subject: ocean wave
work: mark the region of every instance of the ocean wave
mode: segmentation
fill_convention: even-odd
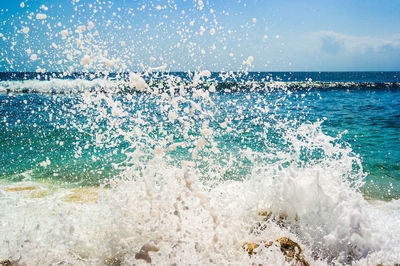
[[[309,81],[300,82],[296,81],[224,81],[212,80],[203,82],[195,85],[195,81],[186,80],[182,80],[174,85],[173,89],[178,91],[180,86],[184,86],[188,89],[195,88],[201,88],[214,91],[223,92],[248,91],[260,91],[280,89],[289,90],[308,90],[312,89],[321,90],[328,90],[332,89],[343,90],[400,90],[400,82],[331,82]],[[134,82],[128,79],[105,79],[101,78],[89,79],[63,79],[54,78],[47,80],[22,80],[0,81],[0,93],[32,93],[55,94],[81,93],[88,91],[93,91],[119,93],[125,93],[141,91]],[[149,88],[148,92],[162,92],[172,89],[167,86],[164,78],[150,79],[143,78],[143,80]]]
[[[296,169],[287,169],[273,177],[260,174],[245,181],[226,181],[211,187],[200,181],[194,169],[186,168],[171,168],[158,161],[150,166],[145,176],[113,180],[109,187],[65,188],[39,183],[2,184],[0,191],[0,203],[4,214],[1,219],[0,240],[7,247],[0,250],[0,256],[4,258],[10,257],[30,265],[66,263],[77,265],[95,265],[115,263],[126,264],[150,262],[159,265],[174,263],[181,264],[224,264],[237,263],[249,265],[254,263],[279,264],[288,264],[288,258],[283,255],[279,244],[264,247],[263,243],[273,243],[284,236],[298,244],[302,250],[302,258],[312,265],[343,264],[361,265],[394,264],[400,260],[398,218],[399,202],[368,202],[358,193],[345,184],[334,170],[317,167],[302,170]],[[256,243],[259,247],[250,256],[243,246],[247,243]],[[140,255],[145,246],[152,247],[151,252]],[[263,216],[265,212],[270,212],[269,216]]]
[[[188,82],[176,76],[166,80],[149,80],[132,73],[127,80],[86,79],[5,82],[19,89],[33,87],[40,93],[64,90],[68,93],[81,92],[71,101],[36,102],[17,97],[4,100],[8,111],[16,106],[35,104],[36,112],[45,112],[41,119],[53,118],[55,128],[71,132],[69,156],[74,166],[81,163],[83,176],[87,176],[90,162],[101,166],[95,171],[100,185],[95,187],[77,187],[54,168],[56,158],[38,157],[34,160],[35,170],[23,172],[21,183],[1,183],[0,188],[0,207],[5,215],[0,216],[0,241],[6,248],[0,249],[0,257],[20,264],[126,265],[152,263],[157,265],[258,264],[281,265],[297,263],[304,265],[366,265],[396,263],[400,261],[400,243],[398,222],[400,201],[368,201],[361,192],[366,176],[360,158],[342,138],[342,134],[328,135],[322,129],[323,120],[311,120],[306,116],[305,93],[294,93],[290,86],[314,86],[321,83],[255,82],[235,83],[247,89],[240,89],[226,83],[208,80],[209,72],[202,72]],[[51,174],[51,180],[63,185],[48,184],[33,181],[32,173],[42,170]],[[97,93],[103,90],[119,93],[129,88],[148,93],[120,97],[112,93]],[[8,126],[22,128],[10,111],[10,117],[5,117]],[[102,178],[101,174],[106,167],[118,170],[113,176]],[[56,150],[68,144],[57,139],[51,149]],[[226,90],[230,92],[243,91],[247,93],[230,93],[214,95],[210,91]],[[298,114],[291,113],[294,107],[302,110]],[[272,90],[284,92],[279,94],[268,94]],[[251,89],[265,92],[252,94]],[[112,160],[112,155],[119,155],[118,160]],[[36,118],[41,117],[28,109]],[[90,149],[88,157],[82,155]]]
[[[106,88],[110,91],[118,87],[121,83],[121,81],[115,81],[104,79],[96,79],[92,80],[82,79],[52,79],[48,80],[34,80],[12,81],[0,81],[0,93],[11,93],[32,93],[55,94],[78,93],[87,91],[91,91],[100,88]]]

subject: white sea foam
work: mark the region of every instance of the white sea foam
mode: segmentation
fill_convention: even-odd
[[[160,251],[148,253],[155,265],[180,264],[240,264],[263,263],[276,265],[285,262],[277,246],[260,252],[250,258],[241,246],[246,242],[270,241],[285,236],[297,241],[303,248],[307,260],[314,265],[323,265],[327,263],[325,259],[321,261],[317,257],[343,262],[350,261],[356,265],[370,265],[380,263],[394,263],[399,261],[399,229],[397,224],[400,205],[398,201],[372,203],[365,201],[359,194],[348,187],[331,170],[318,167],[301,171],[294,169],[285,170],[272,177],[260,174],[245,181],[226,181],[212,187],[202,184],[195,170],[172,168],[154,161],[146,171],[144,177],[135,176],[127,180],[113,181],[112,188],[99,190],[98,202],[66,202],[73,190],[51,187],[39,183],[15,184],[11,186],[37,186],[33,191],[5,191],[5,185],[0,190],[0,202],[2,210],[0,240],[4,245],[0,252],[2,258],[19,259],[29,265],[67,263],[78,265],[98,265],[113,261],[120,261],[124,265],[145,262],[134,257],[145,244],[155,245]],[[257,215],[258,211],[268,209],[288,214],[289,225],[284,229],[273,223],[268,223],[267,228],[257,235],[249,232],[261,220]],[[45,191],[44,196],[36,197],[35,191]]]
[[[26,92],[49,93],[67,93],[82,92],[97,88],[101,88],[111,92],[117,88],[126,87],[135,88],[142,90],[148,87],[147,83],[156,83],[154,79],[145,80],[141,75],[147,76],[150,72],[165,71],[168,66],[165,64],[160,66],[149,68],[147,72],[143,73],[134,73],[127,79],[94,78],[90,80],[84,78],[70,79],[52,78],[48,80],[37,80],[33,79],[9,81],[0,81],[0,93],[8,92]],[[290,92],[289,88],[302,89],[306,90],[311,87],[318,88],[324,88],[339,87],[346,89],[360,86],[356,83],[352,82],[288,82],[269,80],[271,81],[246,81],[244,84],[239,82],[236,90],[241,88],[253,90],[276,89],[282,90]],[[183,81],[183,83],[193,86],[197,86],[207,79],[209,82],[214,81],[210,77],[211,71],[200,71],[194,75],[192,80]],[[399,87],[399,83],[369,83],[365,86],[372,87],[395,88]],[[82,66],[90,63],[90,57],[86,54],[81,61]],[[37,60],[39,57],[30,50],[26,52],[31,55],[31,60]],[[104,59],[105,64],[110,67],[113,67],[113,60]],[[216,86],[212,84],[207,83],[210,92],[215,92]],[[168,73],[163,76],[167,77]],[[171,79],[176,81],[176,78]]]
[[[0,93],[9,92],[13,92],[17,93],[24,92],[51,93],[71,93],[84,92],[92,89],[101,88],[106,88],[111,91],[121,85],[127,84],[123,81],[117,81],[102,79],[95,79],[91,80],[83,79],[59,79],[55,78],[48,80],[34,80],[12,81],[0,81]]]
[[[86,91],[79,96],[82,100],[70,111],[89,114],[87,120],[74,121],[74,127],[93,135],[93,145],[118,145],[113,141],[123,138],[130,146],[122,150],[127,159],[115,166],[123,172],[106,182],[106,186],[77,189],[35,182],[7,184],[3,183],[0,188],[0,207],[4,215],[0,217],[0,241],[5,248],[0,249],[0,257],[29,265],[70,263],[76,265],[131,264],[144,264],[150,257],[152,264],[159,265],[251,264],[283,265],[287,263],[276,241],[271,247],[260,246],[251,257],[241,246],[246,243],[267,243],[283,237],[290,238],[302,247],[305,259],[313,265],[339,264],[370,265],[381,263],[389,264],[400,262],[400,241],[398,225],[400,202],[368,202],[358,190],[363,183],[364,176],[359,158],[354,154],[349,146],[340,142],[340,136],[334,138],[323,133],[320,122],[311,123],[279,118],[270,111],[284,101],[287,94],[272,102],[249,93],[248,98],[254,97],[248,130],[256,130],[255,124],[263,125],[257,140],[266,146],[263,152],[244,147],[237,151],[221,150],[220,136],[240,136],[241,130],[232,120],[237,116],[223,110],[234,106],[238,109],[246,107],[227,100],[214,109],[213,98],[207,90],[193,88],[191,97],[185,90],[178,94],[157,93],[129,96],[130,105],[122,105],[123,100],[110,94]],[[115,86],[116,82],[52,80],[36,82],[42,89],[46,83],[50,91],[56,87],[70,88],[94,86]],[[226,178],[226,173],[245,160],[250,162],[251,170],[243,179]],[[147,84],[139,74],[131,73],[129,82],[140,90],[147,90]],[[323,152],[324,157],[304,163],[301,159],[303,150]],[[266,137],[266,133],[277,129],[286,146],[278,147]],[[188,149],[188,155],[176,164],[171,162],[171,151]],[[191,82],[196,85],[212,75],[208,70],[196,74]],[[134,115],[128,114],[132,105],[139,106],[141,111]],[[178,130],[170,136],[164,128],[171,125]],[[271,218],[265,222],[259,212],[271,212]],[[165,116],[156,118],[150,111],[150,107]],[[97,124],[106,123],[106,131],[99,131]],[[171,76],[169,86],[179,87]],[[157,138],[151,137],[153,130],[160,132]],[[154,118],[157,122],[155,129],[150,125]],[[214,127],[209,123],[218,121]],[[220,117],[222,111],[227,117]]]

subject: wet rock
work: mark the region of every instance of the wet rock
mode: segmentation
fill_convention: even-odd
[[[291,263],[294,265],[308,266],[310,265],[305,259],[302,253],[302,250],[299,244],[293,241],[286,237],[282,237],[274,241],[279,243],[280,245],[280,249],[282,253],[285,257],[286,261]],[[273,242],[271,241],[269,242],[259,244],[255,243],[246,243],[241,247],[251,256],[256,254],[255,248],[256,250],[260,245],[264,245],[267,248],[271,246],[272,246]]]
[[[152,252],[158,252],[159,250],[159,248],[154,245],[148,244],[144,244],[146,245],[143,245],[139,252],[135,254],[135,259],[140,260],[138,259],[144,260],[148,263],[151,263],[151,258],[149,254],[147,253]]]
[[[16,260],[13,260],[7,259],[5,260],[1,260],[0,262],[0,266],[26,266],[26,264],[24,263],[19,263],[20,259]]]
[[[252,227],[250,232],[251,234],[255,234],[257,235],[263,231],[267,228],[269,222],[272,222],[276,224],[280,227],[283,228],[287,227],[287,224],[290,222],[286,219],[288,218],[286,214],[280,214],[277,216],[273,215],[273,213],[269,211],[262,211],[258,213],[258,214],[262,220],[263,221],[258,222],[253,226]]]
[[[12,262],[11,261],[7,259],[8,260],[4,260],[0,261],[0,266],[11,266],[12,264],[11,265]]]
[[[281,227],[285,227],[288,223],[288,215],[284,213],[279,213],[279,215],[273,215],[273,213],[269,211],[261,211],[257,214],[264,219],[262,220],[265,221],[271,221],[275,223]],[[297,222],[298,220],[299,222],[299,217],[296,215],[294,220]]]
[[[304,266],[308,266],[310,265],[304,258],[302,254],[302,250],[299,244],[285,237],[280,238],[276,241],[279,242],[281,247],[281,251],[284,255],[285,256],[287,261],[289,262],[293,261],[294,258],[297,265],[298,264]]]
[[[249,243],[247,242],[243,244],[242,247],[250,256],[256,254],[255,249],[256,249],[261,245],[254,243]],[[272,242],[271,243],[272,245]]]
[[[260,211],[258,214],[262,221],[258,222],[251,228],[250,233],[253,234],[257,235],[259,234],[266,229],[269,223],[274,223],[280,227],[282,228],[286,228],[290,226],[296,226],[292,219],[291,221],[289,218],[285,213],[281,213],[278,215],[274,215],[272,212],[268,211]],[[296,215],[294,220],[295,222],[299,221],[299,219],[297,215]]]

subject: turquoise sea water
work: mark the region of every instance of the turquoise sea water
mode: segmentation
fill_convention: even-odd
[[[5,215],[0,215],[0,260],[29,265],[133,265],[151,262],[156,265],[292,265],[294,261],[284,255],[278,240],[284,237],[296,242],[302,249],[299,255],[312,265],[392,265],[400,261],[400,199],[400,85],[398,72],[314,73],[212,73],[205,71],[196,73],[132,73],[108,75],[89,73],[66,76],[56,73],[2,73],[0,84],[0,208]],[[260,245],[251,256],[246,250],[246,242]]]
[[[238,77],[223,79],[220,73],[213,73],[211,78],[216,85],[216,92],[210,96],[215,106],[204,106],[205,116],[197,119],[208,121],[215,134],[216,146],[222,153],[214,159],[224,166],[232,155],[237,158],[224,175],[224,179],[245,179],[251,171],[252,162],[239,153],[250,148],[253,152],[268,153],[272,147],[284,151],[287,147],[287,140],[282,135],[304,123],[321,123],[321,129],[327,136],[338,137],[335,141],[349,146],[356,157],[360,159],[366,182],[362,189],[367,196],[374,198],[400,198],[400,72],[366,72],[312,73],[252,73]],[[91,105],[83,112],[80,106],[84,93],[100,86],[82,74],[59,79],[55,82],[44,75],[37,80],[36,74],[18,74],[3,73],[1,77],[0,112],[0,178],[13,182],[20,181],[28,177],[34,179],[46,179],[78,185],[97,185],[118,174],[122,168],[113,166],[124,163],[127,157],[123,149],[129,149],[129,144],[123,136],[117,134],[118,128],[110,127],[110,123],[115,123],[124,130],[134,129],[138,125],[136,120],[118,118],[111,113],[112,105],[99,102]],[[156,142],[169,134],[174,134],[174,143],[183,139],[180,125],[164,123],[168,115],[159,105],[161,91],[169,89],[164,83],[159,95],[131,92],[115,93],[112,97],[130,117],[143,117],[144,122],[140,126],[145,128],[154,127],[151,132],[147,130],[151,139]],[[299,163],[312,163],[324,157],[325,151],[318,151],[310,147],[303,150]],[[183,159],[190,159],[189,147],[170,152],[170,163],[177,163]],[[227,118],[230,122],[231,132],[222,131],[220,125]],[[184,81],[191,77],[186,73],[173,73]],[[104,139],[96,144],[96,135],[100,132],[104,133]],[[155,76],[146,79],[161,82],[164,78]],[[275,89],[265,90],[263,84],[275,85]],[[273,126],[283,122],[288,125],[284,129]],[[208,163],[201,163],[199,168],[210,169]],[[187,99],[193,98],[192,91],[182,96]],[[264,159],[266,164],[274,162],[275,158]],[[74,90],[78,88],[82,91],[65,93],[66,89]],[[188,135],[198,133],[192,127]],[[263,127],[266,122],[271,125],[267,130]],[[250,87],[245,83],[250,81],[255,82]],[[163,127],[164,132],[157,131],[158,126]],[[150,142],[147,138],[137,141]],[[148,143],[149,147],[154,147],[155,143]],[[46,160],[51,164],[42,166]],[[212,112],[212,119],[206,115]],[[97,113],[101,107],[103,114]],[[124,78],[114,77],[118,81]],[[108,88],[101,85],[106,92]]]

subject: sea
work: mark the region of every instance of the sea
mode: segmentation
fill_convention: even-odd
[[[37,73],[7,72],[0,75],[0,260],[18,265],[360,265],[393,265],[400,262],[400,72],[211,72],[206,70],[197,72],[65,73]],[[282,237],[298,245],[292,249],[283,247]]]

